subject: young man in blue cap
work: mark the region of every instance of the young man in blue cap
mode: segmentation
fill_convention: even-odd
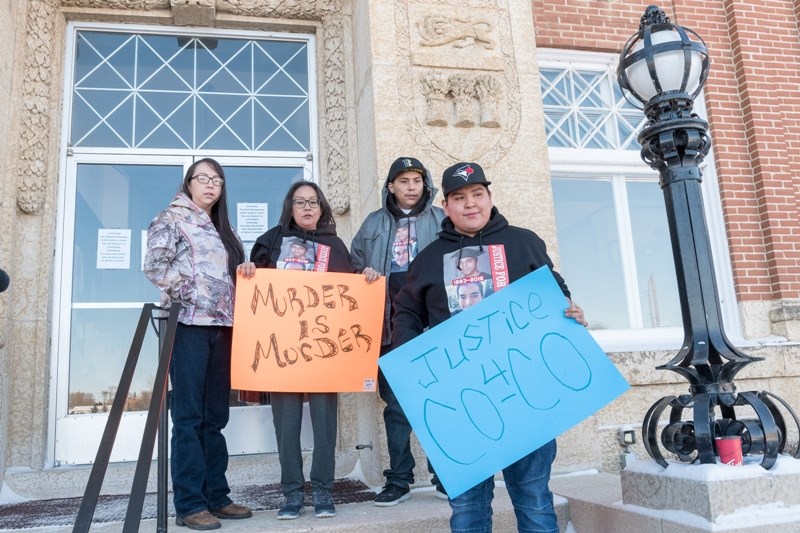
[[[418,159],[410,157],[400,157],[391,164],[382,192],[382,207],[368,215],[353,240],[351,246],[352,263],[358,272],[364,272],[370,282],[383,275],[387,277],[387,291],[385,303],[381,356],[395,348],[391,343],[391,324],[392,302],[397,293],[407,282],[407,270],[419,251],[435,239],[444,216],[442,209],[432,205],[436,192],[430,174]],[[383,507],[396,505],[410,496],[409,485],[414,483],[413,471],[415,464],[410,445],[411,427],[387,381],[379,370],[378,378],[380,395],[386,404],[383,412],[390,461],[389,468],[383,471],[386,481],[383,491],[375,498],[375,505]],[[439,486],[434,475],[434,483]]]
[[[446,215],[439,237],[419,254],[410,268],[409,282],[396,297],[393,321],[393,345],[399,346],[461,311],[459,306],[452,303],[464,278],[456,272],[463,269],[462,258],[473,255],[470,251],[492,250],[491,273],[479,273],[466,279],[489,283],[483,277],[491,277],[495,292],[543,265],[553,268],[543,240],[532,231],[510,225],[494,206],[483,169],[477,163],[457,163],[444,171],[442,183],[444,198],[442,202]],[[515,510],[519,532],[558,533],[559,529],[548,484],[552,463],[556,454],[556,444],[555,439],[503,469],[504,480]],[[491,533],[494,478],[490,477],[449,502],[452,510],[450,525],[453,532]],[[569,301],[570,293],[562,277],[553,270],[554,275],[569,303],[564,314],[585,326],[583,310]]]

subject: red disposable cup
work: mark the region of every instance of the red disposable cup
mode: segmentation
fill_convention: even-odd
[[[742,448],[741,436],[729,436],[727,437],[717,437],[715,440],[717,449],[721,462],[728,465],[739,466],[743,465]]]

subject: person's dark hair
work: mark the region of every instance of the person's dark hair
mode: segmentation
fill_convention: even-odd
[[[222,186],[221,194],[210,210],[210,217],[219,235],[228,255],[228,267],[231,276],[235,283],[237,266],[244,261],[244,250],[230,223],[227,205],[227,179]],[[219,176],[225,180],[224,170],[216,160],[209,158],[197,160],[188,168],[182,184],[182,191],[191,199],[189,184],[198,165],[202,163],[208,163]]]
[[[301,186],[308,186],[314,189],[320,204],[321,214],[317,224],[317,228],[329,226],[335,228],[336,224],[333,215],[332,209],[320,187],[316,183],[304,181],[292,183],[283,201],[282,212],[278,224],[284,232],[290,231],[293,223],[293,217],[292,202],[294,194]]]

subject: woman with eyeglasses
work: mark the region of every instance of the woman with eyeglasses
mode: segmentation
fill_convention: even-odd
[[[251,252],[250,260],[258,267],[292,269],[302,265],[302,269],[320,272],[334,272],[355,273],[347,247],[337,235],[332,210],[319,186],[309,182],[298,182],[291,186],[283,202],[283,207],[278,225],[258,238]],[[304,506],[304,480],[300,438],[304,391],[290,392],[273,392],[269,394],[277,440],[281,475],[281,487],[285,500],[277,516],[281,521],[298,518]],[[307,393],[314,439],[310,477],[315,516],[319,518],[333,517],[336,513],[331,493],[334,479],[337,423],[337,393]]]
[[[252,516],[251,509],[232,502],[226,477],[228,450],[222,430],[229,420],[230,379],[234,289],[237,271],[250,278],[255,272],[255,265],[245,262],[242,243],[231,226],[228,213],[224,170],[215,160],[206,158],[196,162],[189,167],[179,190],[169,206],[150,223],[143,271],[148,279],[161,290],[161,306],[181,305],[170,367],[172,432],[170,463],[177,525],[196,530],[220,529],[219,519],[242,519]]]

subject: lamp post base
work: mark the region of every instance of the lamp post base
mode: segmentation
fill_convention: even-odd
[[[643,420],[642,433],[645,448],[652,458],[665,469],[669,465],[662,451],[662,447],[680,461],[688,463],[698,461],[704,464],[717,463],[715,438],[737,436],[741,438],[742,450],[745,455],[762,456],[761,465],[765,470],[773,467],[779,454],[786,452],[787,438],[787,417],[793,426],[791,433],[796,435],[800,430],[800,420],[794,411],[782,398],[765,391],[749,392],[704,392],[688,395],[663,397],[651,406]],[[757,418],[741,418],[736,415],[736,407],[747,407]],[[659,421],[666,408],[670,408],[669,423],[658,433]],[[792,455],[796,458],[800,457],[800,445],[796,444]],[[683,413],[689,409],[692,413],[692,420],[684,419]],[[718,407],[721,417],[716,416]]]

